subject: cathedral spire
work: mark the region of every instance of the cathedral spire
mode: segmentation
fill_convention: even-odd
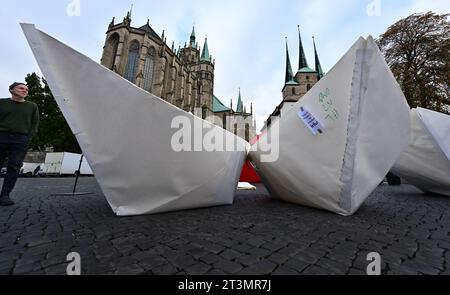
[[[131,4],[131,8],[130,9],[127,13],[126,20],[128,24],[131,24],[131,18],[133,6],[133,4]]]
[[[322,69],[321,66],[318,55],[316,48],[314,37],[313,35],[312,39],[313,38],[314,51],[315,57],[315,71],[316,71],[318,76],[318,80],[320,80],[323,76],[324,74]]]
[[[204,61],[210,61],[210,56],[207,42],[207,38],[205,38],[205,42],[203,48],[201,56],[201,60]]]
[[[292,81],[293,81],[293,74],[290,61],[288,47],[287,40],[287,36],[286,38],[286,68],[285,83]]]
[[[193,25],[192,32],[190,38],[190,44],[189,46],[193,48],[195,48],[196,47],[195,42],[196,37],[195,36],[195,28]]]
[[[300,70],[303,68],[308,67],[307,61],[305,55],[305,54],[302,43],[300,31],[299,25],[298,24],[299,42],[299,66],[298,70]]]
[[[241,97],[240,87],[239,89],[239,94],[238,99],[236,112],[238,113],[242,113],[243,111],[243,105]]]

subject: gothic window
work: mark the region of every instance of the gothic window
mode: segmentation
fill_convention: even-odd
[[[308,92],[311,88],[311,85],[309,84],[307,84],[307,90]]]
[[[292,88],[292,95],[296,95],[296,93],[295,88]]]
[[[204,107],[202,109],[202,119],[206,119],[207,109],[208,108]]]
[[[112,70],[114,69],[115,60],[116,60],[117,53],[119,42],[120,36],[116,33],[114,33],[107,41],[105,51],[105,66]]]
[[[138,41],[135,40],[131,42],[128,55],[128,60],[124,78],[130,81],[130,82],[134,82],[138,65],[139,57],[139,51],[140,45]]]
[[[311,78],[308,76],[306,76],[306,80],[309,80]]]
[[[228,117],[224,114],[223,113],[222,122],[222,126],[225,130],[227,127],[226,122],[227,118]]]
[[[245,125],[245,139],[248,143],[249,141],[249,125],[247,122]]]
[[[155,60],[155,48],[151,47],[145,61],[144,76],[144,89],[150,92],[151,92],[153,81],[153,76]]]

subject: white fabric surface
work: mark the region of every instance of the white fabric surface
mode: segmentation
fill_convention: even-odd
[[[238,184],[238,188],[236,189],[241,190],[256,190],[256,187],[247,182],[239,182]]]
[[[392,172],[403,178],[420,189],[425,192],[430,192],[450,196],[450,116],[445,114],[421,108],[411,110],[412,135],[410,144],[402,153],[392,169]]]
[[[261,161],[261,154],[269,148],[260,137],[256,150],[250,151],[250,157],[257,167],[257,171],[273,197],[287,201],[332,211],[344,215],[353,214],[381,181],[392,166],[400,153],[408,145],[410,132],[409,108],[403,94],[373,39],[370,37],[366,40],[360,37],[356,42],[334,67],[304,96],[296,103],[294,107],[279,119],[279,158],[275,161]],[[323,133],[314,135],[299,118],[297,114],[302,106],[313,114],[323,127]],[[320,93],[328,93],[325,103],[320,101]],[[339,116],[330,119],[330,109]]]
[[[172,118],[179,115],[187,117],[191,125],[203,123],[211,129],[203,129],[203,136],[208,130],[210,134],[223,134],[223,129],[179,109],[157,97],[139,88],[113,72],[37,29],[32,24],[22,24],[22,28],[38,63],[50,87],[55,98],[93,171],[100,186],[114,212],[118,215],[135,215],[227,204],[232,203],[247,151],[247,145],[245,141],[228,132],[224,135],[227,140],[235,140],[240,151],[204,152],[175,152],[171,147],[171,138],[175,131],[171,128]]]

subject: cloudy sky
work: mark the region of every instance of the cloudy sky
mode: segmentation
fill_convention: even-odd
[[[259,130],[265,120],[282,99],[281,92],[284,83],[285,61],[285,36],[288,40],[291,60],[294,72],[298,70],[298,40],[297,25],[300,25],[306,55],[310,68],[315,65],[311,38],[314,34],[323,70],[327,71],[334,65],[359,36],[371,35],[376,37],[385,32],[390,25],[412,13],[432,11],[442,14],[450,12],[450,1],[446,0],[308,0],[229,0],[225,1],[197,0],[188,1],[174,0],[169,1],[155,0],[38,0],[8,0],[2,2],[0,9],[0,38],[2,45],[0,60],[0,98],[9,96],[7,88],[12,81],[23,81],[27,73],[35,72],[41,74],[19,25],[20,22],[34,23],[38,29],[42,30],[96,61],[100,61],[107,27],[113,17],[121,21],[132,5],[132,26],[141,26],[149,19],[151,25],[158,34],[165,30],[168,44],[183,45],[188,40],[194,24],[198,43],[203,46],[204,38],[208,37],[209,50],[216,62],[215,75],[215,94],[228,106],[231,98],[235,106],[240,87],[245,106],[252,102]]]

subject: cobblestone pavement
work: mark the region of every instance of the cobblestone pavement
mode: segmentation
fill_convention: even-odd
[[[50,178],[20,179],[12,196],[17,205],[10,207],[0,207],[0,274],[65,274],[68,263],[66,259],[67,254],[74,251],[80,253],[82,274],[319,274],[365,274],[368,263],[366,259],[368,252],[378,252],[381,256],[381,274],[449,274],[450,252],[450,198],[423,194],[409,184],[396,187],[380,185],[354,216],[345,217],[319,210],[273,200],[261,184],[256,191],[238,191],[234,205],[134,217],[115,217],[93,176],[80,179],[77,191],[89,191],[95,194],[82,196],[50,196],[54,193],[72,191],[74,178]]]

